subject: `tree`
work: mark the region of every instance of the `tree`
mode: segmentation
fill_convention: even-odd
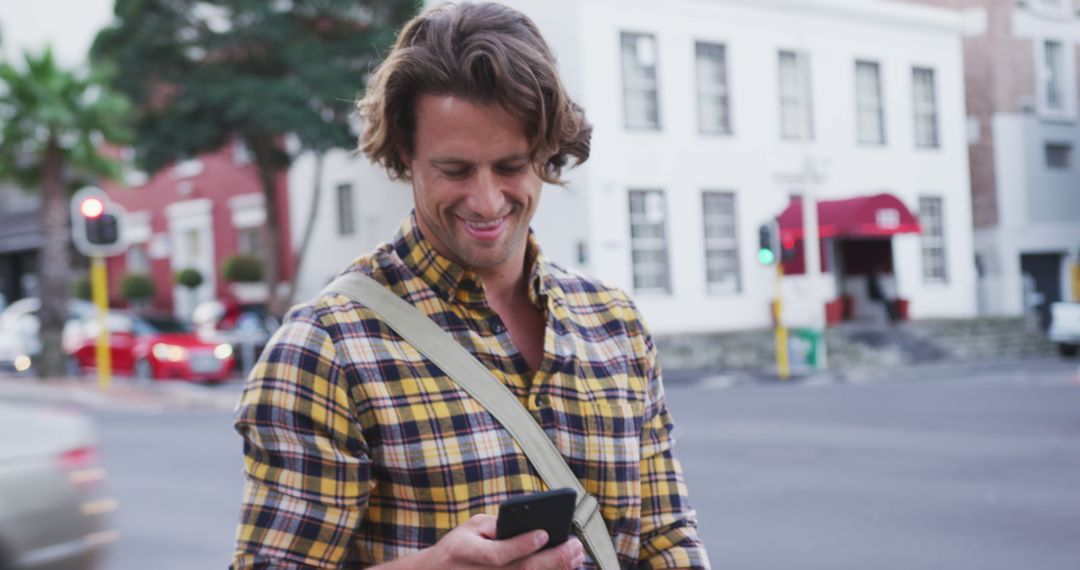
[[[393,41],[396,29],[419,9],[419,0],[210,0],[199,2],[180,0],[116,0],[114,24],[99,32],[91,52],[97,60],[110,61],[126,71],[113,84],[132,98],[138,107],[136,159],[151,172],[183,157],[218,149],[236,135],[250,148],[265,198],[267,247],[264,251],[264,277],[269,289],[271,310],[279,313],[284,309],[276,291],[280,279],[279,256],[282,251],[292,253],[286,236],[280,236],[277,179],[292,161],[283,144],[285,134],[295,137],[303,150],[322,151],[356,146],[348,121],[366,76]]]
[[[64,375],[65,364],[60,342],[70,287],[69,222],[68,206],[69,190],[102,176],[119,176],[120,166],[99,152],[103,141],[124,142],[130,134],[125,126],[131,109],[127,100],[109,89],[110,74],[103,68],[92,70],[68,70],[56,65],[50,49],[39,55],[25,54],[22,68],[0,61],[0,180],[11,181],[29,190],[40,190],[42,198],[41,213],[43,236],[39,269],[42,356],[38,369],[42,377]]]

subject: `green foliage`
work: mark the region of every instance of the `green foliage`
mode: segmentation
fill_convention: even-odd
[[[123,143],[130,139],[128,124],[132,109],[130,102],[108,86],[114,75],[108,66],[102,65],[88,71],[63,69],[57,65],[49,48],[39,55],[25,54],[22,68],[0,61],[0,180],[9,180],[31,190],[39,187],[45,175],[45,150],[50,143],[60,145],[65,169],[80,183],[90,182],[103,175],[113,177],[121,175],[120,165],[101,153],[101,142]]]
[[[141,273],[131,273],[123,276],[120,281],[119,286],[119,293],[124,300],[137,302],[152,298],[155,293],[155,284],[153,280],[149,275]]]
[[[133,99],[138,109],[138,160],[151,172],[182,156],[214,150],[235,134],[245,138],[259,168],[283,169],[290,161],[278,145],[280,133],[294,133],[306,149],[350,148],[355,142],[347,121],[367,74],[392,44],[397,28],[419,9],[419,0],[296,0],[286,3],[257,0],[211,0],[195,3],[172,0],[116,0],[114,23],[99,33],[90,52],[95,61],[109,62],[125,71],[113,78],[113,85]]]
[[[77,277],[72,284],[72,296],[78,299],[87,300],[91,300],[92,294],[91,283],[87,275],[83,274]]]
[[[244,254],[237,254],[228,258],[223,262],[222,269],[223,278],[227,281],[241,283],[254,283],[263,280],[263,264],[260,258],[252,255]]]
[[[194,289],[200,286],[204,281],[202,274],[197,269],[191,268],[186,268],[179,271],[175,274],[175,279],[176,283],[189,289]]]

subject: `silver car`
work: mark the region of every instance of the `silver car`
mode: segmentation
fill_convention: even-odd
[[[93,426],[86,417],[69,413],[0,403],[0,546],[0,570],[88,570],[100,567],[103,548],[118,537],[107,525],[108,514],[116,508],[116,501],[104,495],[105,471],[100,462]]]

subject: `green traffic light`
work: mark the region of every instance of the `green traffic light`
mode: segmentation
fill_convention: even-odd
[[[775,253],[769,249],[760,249],[758,253],[758,258],[760,263],[764,265],[771,265],[775,263],[776,259]]]

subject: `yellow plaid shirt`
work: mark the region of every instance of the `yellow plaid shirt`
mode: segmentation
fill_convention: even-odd
[[[521,450],[486,410],[364,307],[341,296],[323,296],[293,309],[252,371],[237,410],[236,428],[244,441],[246,484],[233,569],[361,568],[395,559],[429,546],[476,513],[496,514],[499,503],[509,497],[546,489]],[[487,303],[479,278],[435,252],[409,216],[395,239],[345,269],[367,273],[428,315],[493,372],[514,393],[551,438],[588,491],[596,497],[624,568],[709,568],[678,463],[673,455],[672,420],[667,410],[654,346],[633,303],[620,291],[571,273],[545,260],[530,236],[530,299],[547,313],[542,366],[535,374],[511,342],[506,327]]]

